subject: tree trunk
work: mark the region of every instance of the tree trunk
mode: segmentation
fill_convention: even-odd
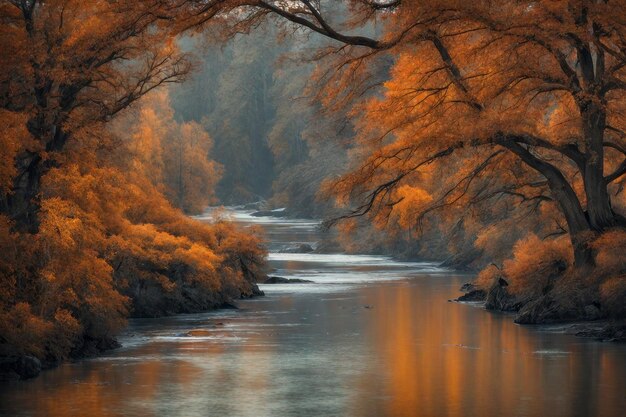
[[[37,233],[39,227],[40,191],[41,179],[47,169],[46,165],[39,154],[30,152],[24,152],[16,157],[15,163],[17,170],[17,176],[14,178],[12,191],[1,196],[1,207],[2,213],[8,216],[14,223],[14,229],[19,232],[28,233]]]
[[[14,162],[17,173],[13,180],[12,189],[9,193],[0,196],[0,212],[10,218],[14,223],[14,230],[24,233],[30,233],[34,234],[38,232],[40,223],[39,214],[41,203],[41,181],[44,175],[58,164],[51,155],[55,152],[62,151],[69,137],[61,128],[56,125],[41,127],[43,118],[39,116],[32,119],[27,125],[32,135],[45,145],[45,150],[48,154],[48,158],[43,159],[40,152],[30,151],[25,151],[17,155]]]
[[[560,171],[553,165],[538,158],[518,143],[514,139],[504,137],[497,140],[498,143],[517,155],[528,165],[544,176],[547,180],[549,188],[553,198],[563,214],[567,222],[569,234],[573,246],[575,265],[578,268],[586,268],[594,265],[594,259],[592,250],[589,244],[589,240],[592,236],[592,230],[583,210],[580,202],[574,190]]]
[[[587,222],[581,205],[575,193],[568,183],[566,188],[558,182],[556,183],[548,179],[549,186],[552,194],[563,214],[566,219],[570,238],[574,253],[574,263],[577,268],[594,266],[594,257],[589,241],[592,236],[592,232],[588,222]],[[565,177],[562,182],[566,182]]]
[[[182,169],[183,165],[183,140],[182,136],[178,138],[179,143],[178,156],[178,183],[177,185],[178,191],[177,195],[178,199],[178,205],[181,210],[184,210],[184,190]]]
[[[583,124],[583,132],[586,144],[585,157],[585,163],[583,173],[585,191],[587,202],[587,213],[591,227],[598,232],[617,224],[614,212],[612,210],[606,182],[604,178],[604,156],[603,141],[606,122],[606,116],[604,110],[597,104],[590,102],[584,104],[581,109]]]

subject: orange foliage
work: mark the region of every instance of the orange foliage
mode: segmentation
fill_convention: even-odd
[[[189,311],[197,311],[218,306],[233,297],[252,295],[256,278],[264,272],[264,251],[255,230],[240,231],[234,226],[221,220],[213,224],[202,224],[185,216],[171,204],[162,192],[163,185],[147,177],[145,166],[137,163],[138,154],[127,149],[135,144],[128,137],[114,150],[102,155],[89,146],[91,132],[98,132],[96,143],[116,140],[105,129],[81,132],[84,136],[81,146],[69,146],[64,166],[52,170],[44,179],[39,232],[33,235],[10,232],[11,223],[0,216],[0,275],[4,295],[0,307],[3,326],[0,330],[4,339],[0,351],[30,354],[49,360],[58,360],[81,348],[85,340],[109,340],[124,325],[127,314],[152,316]]]
[[[144,100],[138,114],[131,114],[115,123],[114,131],[121,136],[123,132],[132,132],[129,147],[135,156],[132,163],[148,177],[155,186],[161,189],[171,203],[189,213],[199,214],[208,204],[217,202],[214,193],[221,176],[221,166],[209,158],[213,142],[202,126],[195,122],[179,123],[175,120],[167,92],[160,91],[152,94]]]
[[[502,1],[496,9],[486,2],[468,3],[455,0],[403,1],[388,7],[394,11],[377,14],[368,2],[355,0],[351,10],[357,27],[380,17],[384,27],[380,39],[327,35],[345,43],[370,48],[342,48],[330,64],[339,71],[320,68],[321,80],[325,82],[324,101],[330,108],[335,105],[351,105],[357,132],[351,158],[357,167],[324,187],[342,205],[352,205],[352,215],[371,215],[375,224],[408,229],[432,216],[432,224],[462,230],[455,235],[470,242],[482,228],[492,226],[489,235],[479,235],[478,248],[502,259],[511,245],[529,231],[541,236],[570,235],[577,266],[593,263],[589,247],[597,232],[625,225],[623,214],[616,213],[626,171],[623,116],[626,87],[625,59],[605,46],[624,47],[623,1],[593,2],[584,5],[567,0],[551,2]],[[391,56],[394,62],[377,95],[366,92],[379,86],[380,64]],[[294,5],[288,18],[307,17]],[[416,190],[414,203],[406,196],[407,186]],[[487,240],[505,240],[503,251]],[[511,235],[496,229],[513,227]],[[424,201],[422,191],[431,198]]]
[[[626,316],[626,303],[623,302],[626,298],[626,275],[621,275],[609,279],[601,285],[600,290],[601,301],[603,308],[611,317],[622,318]]]
[[[213,200],[213,189],[219,177],[219,166],[210,159],[211,138],[196,124],[176,122],[165,94],[155,95],[141,110],[138,124],[123,121],[125,129],[110,128],[110,121],[157,87],[183,80],[191,65],[174,41],[177,31],[197,18],[195,8],[179,8],[173,17],[170,2],[48,0],[0,3],[3,24],[0,28],[0,124],[4,127],[0,140],[0,355],[29,354],[51,363],[109,343],[129,315],[159,315],[213,308],[234,297],[252,295],[257,274],[263,273],[265,254],[257,237],[223,224],[207,225],[188,218],[175,206],[197,213]]]
[[[6,355],[12,353],[36,355],[42,357],[45,355],[45,347],[50,338],[50,334],[54,325],[37,315],[32,313],[30,304],[24,302],[20,302],[9,307],[10,308],[1,312],[0,319],[0,332],[6,340],[2,353]]]
[[[594,242],[594,247],[597,252],[596,258],[597,266],[592,277],[595,284],[600,286],[600,303],[610,316],[618,318],[626,316],[626,279],[626,232],[619,230],[614,230],[604,234]]]
[[[530,297],[540,296],[548,287],[554,279],[559,277],[573,262],[571,249],[567,240],[563,238],[550,240],[541,240],[535,234],[531,234],[514,245],[513,258],[504,262],[503,272],[510,284],[512,292]]]

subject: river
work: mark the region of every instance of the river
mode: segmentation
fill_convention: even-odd
[[[515,326],[510,316],[485,312],[480,306],[447,302],[458,295],[460,285],[472,278],[425,262],[398,262],[384,256],[332,254],[280,254],[280,248],[318,241],[317,222],[253,217],[246,211],[233,211],[232,218],[245,225],[260,224],[266,231],[272,275],[313,280],[311,284],[261,285],[267,296],[238,302],[240,309],[154,319],[134,319],[119,339],[123,347],[97,358],[70,363],[42,373],[37,379],[0,385],[0,416],[204,416],[280,417],[333,416],[359,417],[534,416],[621,416],[626,408],[626,346],[577,338],[552,329]]]

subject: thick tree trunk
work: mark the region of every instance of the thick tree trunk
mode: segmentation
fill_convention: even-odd
[[[574,252],[575,266],[581,268],[593,266],[594,262],[593,253],[588,241],[592,236],[592,230],[576,193],[561,172],[553,165],[538,158],[518,143],[512,138],[502,137],[497,139],[498,143],[517,155],[528,165],[544,176],[547,180],[551,194],[566,219],[568,229]]]
[[[38,233],[40,223],[39,214],[41,203],[41,181],[44,175],[52,168],[58,165],[51,155],[62,150],[69,137],[62,129],[56,126],[41,128],[41,123],[37,123],[40,119],[33,118],[29,124],[29,129],[33,135],[45,144],[45,149],[49,156],[44,160],[39,152],[26,151],[19,154],[15,159],[15,165],[17,173],[14,179],[11,192],[0,196],[0,211],[14,222],[14,229],[19,232],[26,233]]]
[[[8,216],[14,223],[15,230],[19,232],[30,233],[37,233],[39,226],[39,220],[38,215],[40,208],[40,191],[41,179],[47,169],[39,154],[30,152],[25,152],[17,156],[15,163],[17,170],[17,174],[13,182],[13,188],[11,192],[1,196],[1,207],[2,213]]]
[[[585,220],[584,213],[576,195],[571,189],[571,193],[565,192],[560,188],[555,190],[550,186],[552,193],[556,198],[558,204],[566,219],[568,226],[569,234],[574,253],[574,263],[577,268],[581,267],[585,268],[591,266],[595,263],[592,249],[590,245],[590,240],[593,234],[589,225]]]
[[[594,103],[587,103],[582,106],[581,111],[583,122],[583,132],[586,144],[585,157],[585,163],[583,171],[584,186],[587,202],[587,213],[591,227],[595,230],[601,231],[617,224],[616,218],[611,206],[607,185],[604,179],[604,154],[603,143],[606,118],[604,110],[598,105]]]

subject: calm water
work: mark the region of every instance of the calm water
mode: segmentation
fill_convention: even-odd
[[[278,253],[281,247],[317,240],[316,223],[251,217],[243,212],[234,212],[234,218],[243,223],[260,223],[267,231],[274,275],[315,280],[315,284],[263,285],[267,297],[239,302],[241,309],[159,319],[133,320],[120,340],[124,347],[99,358],[66,365],[44,373],[37,379],[0,386],[0,415],[12,416],[249,416],[253,417],[358,416],[554,416],[621,416],[626,408],[626,346],[588,341],[556,332],[516,326],[508,316],[487,313],[479,307],[446,302],[468,278],[427,263],[399,263],[385,257]]]

